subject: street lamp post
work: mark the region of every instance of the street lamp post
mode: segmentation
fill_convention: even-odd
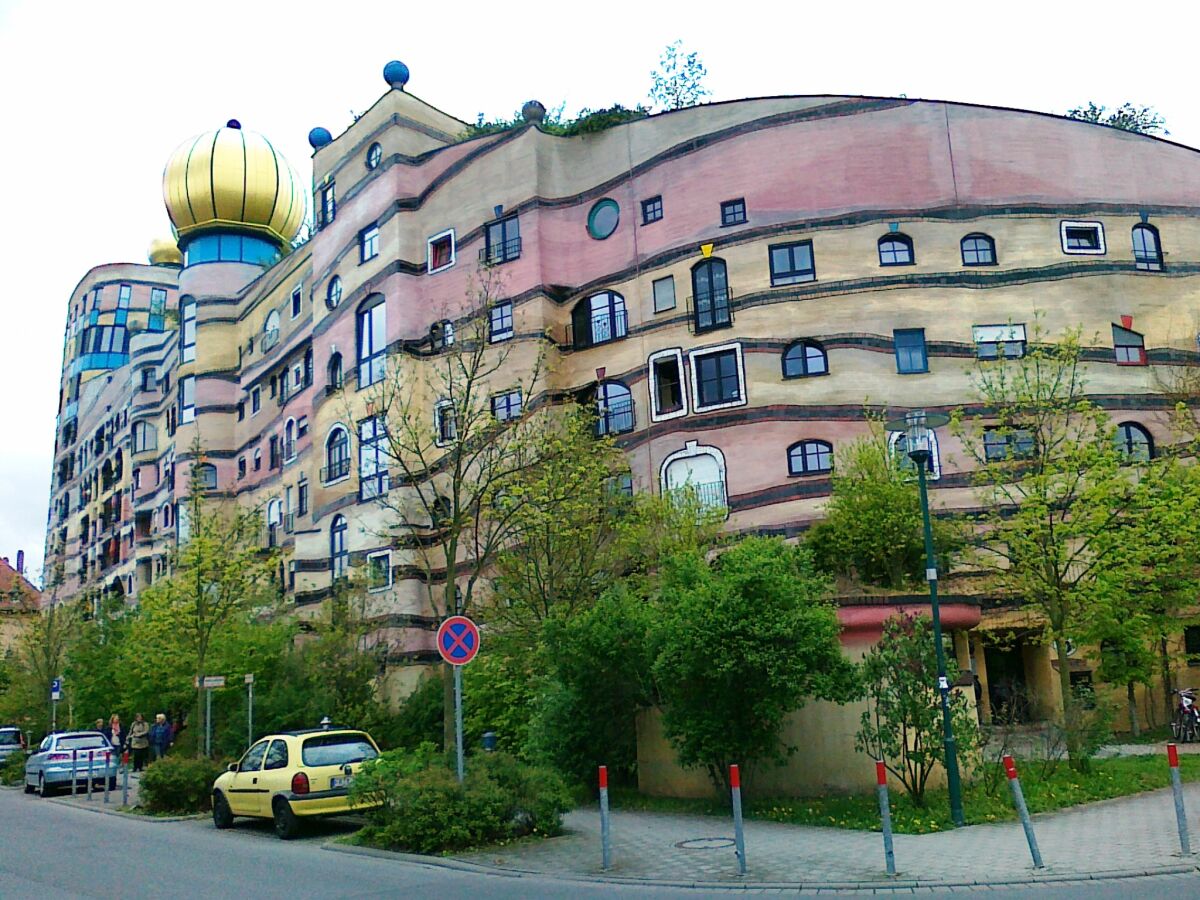
[[[965,825],[961,793],[961,783],[949,696],[950,686],[948,681],[943,643],[937,587],[938,576],[927,490],[926,470],[932,456],[932,429],[948,422],[949,418],[942,414],[927,414],[923,409],[907,413],[903,419],[888,423],[888,430],[902,432],[905,437],[907,455],[913,460],[917,469],[926,561],[926,577],[929,589],[937,664],[938,685],[943,719],[945,766],[952,822],[957,826]]]

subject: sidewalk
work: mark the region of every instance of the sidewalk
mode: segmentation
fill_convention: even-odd
[[[60,792],[52,795],[53,799],[72,804],[87,807],[93,806],[115,810],[120,809],[122,805],[122,775],[118,773],[116,790],[109,791],[108,804],[104,804],[104,791],[102,786],[98,789],[93,789],[90,802],[86,790],[79,787],[74,795],[64,789]],[[130,807],[136,806],[138,802],[138,788],[140,781],[140,773],[135,773],[131,770],[129,776],[129,789],[128,798]]]
[[[566,836],[456,857],[465,862],[550,875],[595,875],[672,882],[859,884],[887,884],[881,834],[747,820],[745,828],[748,875],[740,879],[733,850],[731,819],[614,810],[612,813],[613,869],[601,873],[599,812],[578,810],[565,817]],[[1098,873],[1141,874],[1164,868],[1196,865],[1200,859],[1180,857],[1171,791],[1163,790],[1034,817],[1034,826],[1046,868],[1034,871],[1021,826],[1017,822],[972,826],[946,833],[895,836],[895,858],[900,880],[975,884],[1090,876]],[[1200,847],[1200,783],[1184,788],[1193,847]]]

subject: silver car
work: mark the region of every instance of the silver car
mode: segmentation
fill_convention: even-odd
[[[86,791],[90,776],[92,783],[102,788],[107,777],[110,790],[115,788],[120,755],[100,732],[93,731],[76,731],[48,735],[26,762],[25,775],[25,793],[36,792],[45,797],[54,790],[71,788],[72,782]]]
[[[19,728],[4,725],[0,730],[0,764],[4,763],[13,753],[23,753],[24,747],[24,736]]]

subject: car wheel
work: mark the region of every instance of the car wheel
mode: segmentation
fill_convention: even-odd
[[[212,804],[213,821],[216,828],[221,830],[231,828],[234,822],[234,818],[228,803],[222,792],[214,792]]]
[[[25,794],[33,794],[36,790],[35,786],[30,784],[26,777],[23,784]]]
[[[274,828],[277,836],[284,840],[288,840],[296,836],[299,830],[299,823],[288,802],[282,798],[276,798],[273,804],[273,814]]]
[[[44,773],[39,773],[38,779],[37,792],[39,796],[44,798],[48,796],[48,791],[44,777]]]

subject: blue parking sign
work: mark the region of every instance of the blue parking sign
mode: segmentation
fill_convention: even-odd
[[[52,679],[51,686],[51,701],[59,701],[61,698],[61,679]]]

